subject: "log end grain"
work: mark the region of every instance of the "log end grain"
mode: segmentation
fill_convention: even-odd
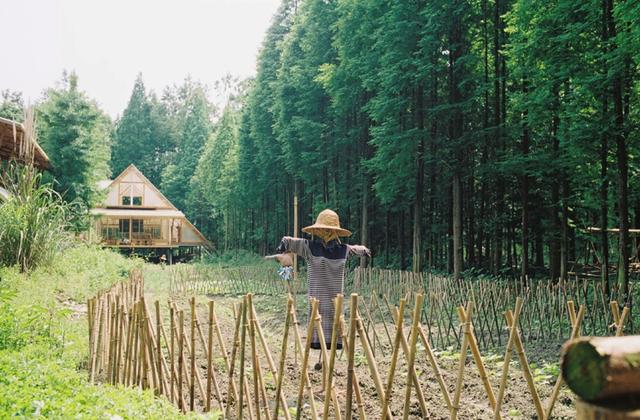
[[[572,391],[585,400],[592,400],[598,397],[606,385],[606,356],[601,355],[593,345],[588,341],[574,341],[565,347],[563,359],[561,366],[563,378]]]

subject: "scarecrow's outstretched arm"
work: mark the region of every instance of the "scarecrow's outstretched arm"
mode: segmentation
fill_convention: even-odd
[[[370,249],[365,246],[361,245],[347,245],[349,250],[349,255],[363,256],[367,256],[370,257],[371,253]]]
[[[278,253],[292,252],[304,258],[308,257],[310,251],[307,239],[288,237],[290,236],[284,236],[276,249]]]
[[[290,253],[285,253],[284,254],[280,254],[270,255],[263,257],[266,259],[275,259],[279,262],[281,266],[285,267],[294,265],[293,264],[293,260]]]

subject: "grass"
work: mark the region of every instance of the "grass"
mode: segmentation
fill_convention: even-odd
[[[116,253],[92,246],[80,245],[63,251],[51,265],[39,267],[28,274],[21,273],[18,267],[0,268],[0,418],[42,416],[48,418],[105,418],[109,419],[174,418],[182,416],[178,410],[166,401],[157,398],[149,391],[89,383],[87,377],[87,326],[84,303],[89,296],[125,278],[128,270],[142,264],[141,260],[127,259]]]

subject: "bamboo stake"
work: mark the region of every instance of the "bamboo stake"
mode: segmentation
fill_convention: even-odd
[[[398,313],[396,317],[396,335],[393,344],[393,348],[391,362],[388,374],[387,384],[385,396],[382,407],[382,420],[385,420],[387,410],[390,400],[395,372],[400,345],[401,338],[404,334],[403,327],[405,300],[401,298],[399,306]]]
[[[421,325],[418,330],[422,341],[425,348],[431,365],[441,390],[444,399],[448,409],[451,410],[451,400],[449,392],[447,387],[442,376],[439,366],[437,363],[435,356],[424,331]],[[416,389],[420,389],[419,387]]]
[[[365,420],[367,419],[366,413],[365,413],[359,384],[356,371],[354,369],[353,374],[353,385],[352,389],[355,394],[358,412],[360,419]],[[341,313],[340,322],[341,332],[343,339],[343,348],[348,354],[350,348],[348,343],[349,339],[347,335],[347,331],[344,318]]]
[[[239,375],[240,387],[239,393],[240,392],[238,404],[238,419],[243,419],[244,392],[243,394],[244,388],[245,355],[245,351],[247,319],[247,302],[245,297],[242,302],[241,315],[241,330],[240,353],[240,371]],[[249,397],[247,394],[247,398]]]
[[[159,394],[163,395],[166,391],[164,385],[164,381],[162,371],[163,370],[162,363],[163,356],[162,351],[160,338],[161,336],[161,323],[160,308],[160,304],[158,300],[154,302],[156,313],[156,325],[157,347],[157,368],[159,379]]]
[[[93,349],[91,353],[92,354],[90,374],[90,382],[94,384],[97,365],[97,360],[100,343],[102,332],[102,320],[103,316],[102,311],[102,305],[98,305],[96,319],[98,324],[97,329],[94,325],[95,334],[96,333],[95,337],[93,341]]]
[[[276,399],[274,413],[272,419],[277,420],[281,400],[285,400],[282,391],[282,385],[284,374],[285,362],[288,340],[289,327],[291,322],[292,315],[291,313],[293,306],[293,299],[289,293],[287,301],[287,312],[286,316],[281,349],[279,365],[279,374],[275,377],[277,382],[276,387]],[[284,415],[288,417],[288,410],[283,405]]]
[[[477,368],[490,403],[491,408],[495,411],[496,403],[495,396],[492,388],[488,380],[488,376],[479,350],[472,326],[472,317],[473,301],[469,301],[466,312],[462,305],[458,309],[459,318],[462,322],[463,318],[468,324],[468,331],[469,337],[468,342]],[[498,419],[502,419],[500,413]]]
[[[385,397],[385,391],[378,371],[377,364],[369,343],[366,338],[363,323],[357,312],[356,325],[362,346],[364,350],[370,372],[381,404],[383,404]],[[391,419],[391,413],[389,409],[387,414]]]
[[[256,350],[255,332],[253,314],[253,303],[252,294],[248,293],[246,296],[249,310],[249,329],[251,352],[252,367],[254,390],[254,399],[256,418],[259,420],[261,419],[260,408],[259,378],[260,375]]]
[[[515,339],[515,344],[520,363],[522,369],[533,399],[537,414],[539,419],[544,419],[545,414],[532,376],[524,348],[517,330],[517,325],[514,320],[513,314],[510,310],[505,313],[510,327],[516,328]]]
[[[464,330],[462,340],[458,373],[453,403],[451,407],[451,420],[457,420],[457,414],[460,408],[459,404],[464,375],[465,364],[467,356],[468,344],[471,326],[470,325],[470,321],[468,317],[472,312],[472,305],[470,301],[467,307],[466,316],[463,318],[461,326]]]
[[[415,305],[411,333],[411,342],[409,350],[408,370],[403,419],[407,420],[409,416],[411,394],[412,382],[411,370],[414,368],[416,352],[416,348],[418,333],[418,329],[423,301],[423,295],[419,292],[415,297]],[[416,380],[415,384],[416,388],[420,386]]]
[[[196,356],[195,351],[196,336],[195,325],[195,297],[190,298],[191,320],[191,332],[190,336],[191,340],[191,347],[190,351],[191,355],[190,366],[190,386],[189,391],[190,401],[190,411],[194,411],[195,407],[195,360]]]
[[[183,394],[182,389],[183,385],[184,365],[184,313],[181,309],[179,312],[179,320],[178,325],[179,329],[178,338],[178,394],[180,398],[179,408],[186,414],[186,406],[182,400]]]
[[[503,366],[502,373],[494,417],[495,419],[500,412],[506,387],[510,364],[510,360],[515,339],[517,332],[517,327],[523,302],[521,297],[516,298],[514,322],[510,329],[509,337],[503,361]]]
[[[545,415],[545,420],[550,418],[561,387],[563,383],[562,375],[558,375],[558,377],[549,398],[549,403]],[[576,339],[580,334],[580,330],[582,321],[584,318],[586,307],[583,305],[581,305],[575,322],[572,327],[570,339]]]
[[[278,374],[276,370],[275,363],[272,355],[263,333],[261,326],[254,307],[252,306],[251,311],[252,309],[253,316],[254,326],[264,352],[266,356],[268,366],[273,376],[274,380],[277,380]],[[288,410],[288,406],[285,397],[282,395],[280,395],[280,402],[282,405],[284,414],[286,419],[289,420],[290,416]]]
[[[235,303],[233,309],[235,316],[235,321],[236,319],[231,359],[229,363],[228,376],[229,387],[232,388],[234,387],[233,375],[235,366],[236,354],[240,344],[239,338],[240,334],[241,315],[242,314],[235,310]],[[228,401],[226,416],[229,417],[229,412],[231,404]],[[234,398],[236,403],[243,400],[239,400],[238,394],[234,394]],[[217,332],[218,336],[222,343],[224,343],[221,339],[219,328],[218,327]],[[230,395],[229,391],[226,395]],[[214,315],[215,318],[215,312]]]
[[[335,313],[333,326],[331,340],[331,351],[329,361],[329,366],[325,390],[325,395],[323,416],[323,420],[327,420],[329,412],[329,399],[331,394],[336,399],[335,406],[336,413],[334,414],[338,420],[341,416],[333,384],[333,373],[335,365],[335,359],[338,335],[340,315],[342,312],[343,294],[338,294],[335,299]]]
[[[328,379],[327,374],[328,376],[327,362],[329,358],[327,351],[326,342],[321,322],[321,316],[319,311],[315,319],[318,338],[320,342],[323,361],[323,385],[326,386]],[[338,402],[337,397],[335,393],[335,389],[329,388],[332,392],[329,393],[334,406],[334,417],[338,420],[342,419]],[[332,347],[335,348],[335,345]]]
[[[299,323],[297,318],[295,306],[295,300],[294,300],[291,313],[292,318],[295,342],[297,348],[302,349],[302,343],[300,335],[298,328]],[[317,420],[317,412],[315,403],[315,399],[313,396],[310,380],[308,374],[304,374],[306,375],[302,375],[302,379],[304,380],[310,395],[309,401],[311,412],[312,419]],[[299,411],[296,411],[296,416],[298,416]],[[309,323],[313,326],[313,321]],[[309,340],[309,335],[306,339]]]
[[[426,407],[426,403],[425,399],[424,394],[419,384],[417,373],[414,367],[407,371],[410,372],[416,387],[416,394],[424,417],[428,418],[429,414]],[[401,347],[405,356],[408,361],[409,353],[409,346],[406,338],[403,332],[401,336],[400,341]],[[392,315],[394,322],[397,322],[399,314],[398,308],[394,308]]]
[[[384,315],[381,307],[375,294],[375,289],[373,292],[372,299],[375,303],[376,307],[377,308],[383,323],[384,329],[387,336],[388,337],[389,345],[393,345],[393,341],[390,334],[389,329],[388,330],[386,319]]]
[[[355,369],[354,371],[354,359],[356,328],[356,314],[358,303],[358,295],[352,292],[350,302],[350,313],[349,336],[349,349],[347,353],[348,363],[347,384],[346,407],[346,420],[351,420],[352,416],[352,399]]]
[[[171,393],[170,398],[172,403],[177,403],[179,406],[179,399],[174,401],[174,396],[176,391],[175,388],[176,375],[175,370],[175,336],[174,332],[175,328],[174,317],[174,308],[170,305],[170,334],[171,338],[170,347],[170,363],[171,367],[170,376],[171,374],[170,383],[170,389]]]
[[[313,336],[315,322],[314,321],[317,315],[318,307],[318,301],[312,298],[311,303],[312,306],[311,313],[308,324],[307,334],[302,366],[301,377],[298,393],[296,408],[296,419],[298,420],[301,418],[302,406],[302,399],[304,395],[305,384],[307,386],[308,396],[310,400],[314,399],[313,393],[309,382],[307,381],[308,377],[308,365],[310,349]],[[317,418],[317,414],[314,409],[311,416],[315,419]]]

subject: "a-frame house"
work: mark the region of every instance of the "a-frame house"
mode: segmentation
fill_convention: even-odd
[[[211,244],[161,192],[132,164],[112,181],[102,181],[99,186],[107,191],[102,207],[90,209],[94,219],[94,232],[98,235],[105,246],[129,249],[158,249],[159,253],[167,253],[170,260],[174,249],[184,247],[211,248]]]

